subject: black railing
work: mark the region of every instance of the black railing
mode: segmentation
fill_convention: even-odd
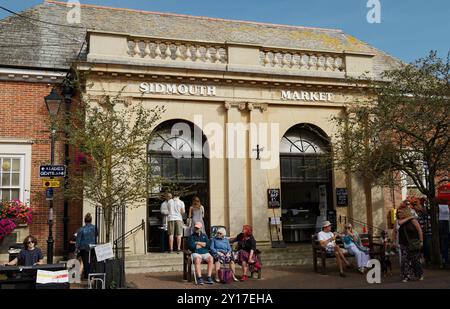
[[[345,224],[350,223],[350,224],[362,226],[363,228],[367,228],[368,233],[373,235],[375,230],[379,232],[380,236],[384,236],[386,235],[386,231],[385,230],[380,228],[373,225],[371,225],[361,220],[356,219],[351,217],[348,217],[343,215],[339,215],[339,222],[340,224],[344,223]]]
[[[100,244],[107,242],[107,231],[109,234],[109,241],[117,239],[125,233],[125,206],[117,206],[119,207],[114,207],[111,211],[110,219],[112,224],[108,232],[105,222],[104,213],[104,209],[101,207],[95,207],[95,223],[97,230],[97,236],[96,243]]]
[[[125,249],[125,242],[127,238],[135,233],[140,230],[144,230],[144,255],[146,251],[146,238],[145,225],[145,221],[146,220],[142,219],[142,222],[137,226],[133,228],[117,238],[114,242],[114,250],[117,258],[118,257],[120,256],[119,248],[122,251],[126,250]]]
[[[109,288],[114,283],[115,286],[120,288],[125,287],[126,283],[125,272],[125,256],[124,239],[120,237],[125,234],[125,214],[126,208],[124,204],[113,208],[110,215],[111,226],[106,226],[105,222],[104,211],[103,207],[95,207],[95,221],[97,232],[96,243],[99,244],[104,243],[108,240],[114,240],[115,252],[115,259],[108,260],[104,263],[96,263],[96,272],[106,273],[106,283]]]

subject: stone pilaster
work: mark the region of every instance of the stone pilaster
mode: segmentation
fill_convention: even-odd
[[[247,176],[246,172],[247,168],[246,156],[247,152],[246,149],[239,149],[247,144],[247,130],[240,133],[230,128],[232,127],[236,128],[236,125],[241,125],[246,128],[246,122],[245,115],[242,114],[246,107],[245,102],[225,102],[224,106],[227,111],[226,121],[228,125],[225,134],[225,142],[227,169],[226,173],[227,177],[228,218],[227,219],[229,226],[230,235],[235,235],[241,231],[243,225],[248,223],[247,212],[247,198],[248,194],[247,185]]]
[[[251,208],[250,212],[251,218],[251,222],[255,236],[258,241],[266,241],[270,240],[269,233],[268,217],[274,214],[268,214],[267,190],[269,187],[269,178],[267,173],[273,170],[264,169],[263,161],[266,153],[269,149],[270,133],[270,128],[267,119],[267,104],[255,103],[248,102],[247,106],[250,115],[249,138],[249,154],[250,176],[250,188]],[[261,160],[256,159],[257,155],[256,150],[258,144],[262,150],[260,154]]]

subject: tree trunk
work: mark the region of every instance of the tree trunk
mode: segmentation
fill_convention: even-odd
[[[366,214],[367,232],[372,231],[373,225],[373,221],[372,198],[372,181],[367,175],[363,175],[363,184],[365,193],[366,207]],[[368,116],[366,115],[363,122],[364,128],[364,133],[365,157],[366,159],[370,158],[370,142],[368,128]]]
[[[373,234],[373,219],[372,198],[372,188],[370,180],[366,177],[365,176],[363,181],[364,183],[365,200],[366,204],[366,214],[367,232],[371,231]]]
[[[107,243],[110,241],[111,237],[112,216],[112,212],[111,207],[106,206],[104,209],[104,214],[105,232],[105,242]]]

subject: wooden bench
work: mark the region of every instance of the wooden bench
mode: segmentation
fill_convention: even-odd
[[[318,273],[318,259],[321,259],[321,268],[322,274],[327,274],[326,263],[327,258],[335,258],[335,253],[327,253],[325,248],[320,245],[317,234],[314,234],[312,237],[313,265],[314,271]],[[380,237],[374,237],[370,234],[359,234],[362,244],[369,248],[369,254],[371,258],[380,258],[384,256],[384,246],[381,245],[381,243],[374,242],[374,238],[377,239]],[[344,249],[344,245],[340,236],[336,237],[336,244],[342,249]],[[343,250],[345,257],[354,257],[353,255],[349,254],[347,250]]]

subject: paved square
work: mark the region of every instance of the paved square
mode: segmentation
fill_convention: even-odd
[[[194,283],[182,281],[182,272],[176,272],[155,273],[137,274],[131,274],[127,275],[127,282],[132,286],[136,288],[151,289],[188,289],[192,288],[209,289],[290,289],[316,289],[325,288],[329,289],[344,288],[359,288],[414,289],[426,288],[445,289],[450,289],[450,270],[433,269],[425,268],[425,281],[416,281],[405,283],[400,282],[399,275],[399,269],[394,267],[392,277],[382,278],[382,284],[368,284],[365,276],[353,270],[348,270],[346,273],[347,277],[341,278],[336,268],[330,267],[327,275],[318,274],[312,271],[312,266],[305,265],[303,266],[283,266],[265,267],[263,270],[263,278],[259,280],[257,279],[250,279],[245,282],[233,282],[229,284],[214,283],[213,285],[205,285],[196,287]]]

